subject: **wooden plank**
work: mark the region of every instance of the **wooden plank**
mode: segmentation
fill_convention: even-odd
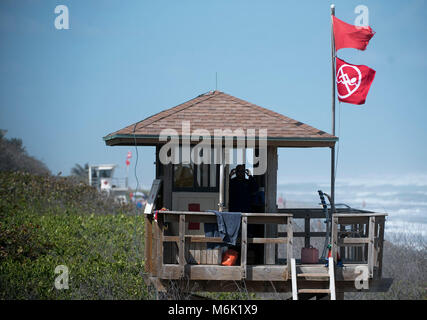
[[[144,217],[145,225],[145,271],[148,273],[152,273],[153,268],[152,267],[152,222],[150,218],[146,216]]]
[[[193,280],[241,280],[241,266],[235,266],[227,267],[215,265],[189,265],[188,269],[189,278]]]
[[[379,228],[380,228],[378,236],[378,265],[377,274],[378,278],[381,278],[382,276],[382,263],[383,259],[384,241],[384,234],[385,222],[385,218],[379,218]]]
[[[291,269],[291,260],[293,257],[293,220],[292,218],[288,218],[287,227],[287,265],[289,272]]]
[[[164,236],[163,238],[163,242],[174,242],[179,243],[180,240],[179,236]]]
[[[349,213],[337,213],[333,214],[337,217],[342,218],[352,217],[356,218],[377,217],[384,217],[389,215],[387,213],[383,213],[373,212],[371,213],[353,213],[355,214]]]
[[[213,258],[212,252],[215,250],[209,249],[205,250],[207,251],[206,258],[206,264],[212,265],[213,263],[214,265],[213,261],[212,257]]]
[[[337,268],[335,269],[335,273],[334,275],[336,280],[343,281],[354,281],[361,272],[356,272],[356,268],[359,266],[367,267],[367,264],[363,263],[353,263],[355,264],[344,263],[343,267]],[[297,273],[328,273],[329,269],[320,263],[316,265],[297,265]]]
[[[178,216],[183,214],[187,216],[215,216],[215,213],[208,211],[183,211],[169,210],[162,213],[170,215],[176,215]],[[264,213],[242,213],[242,216],[251,217],[277,217],[281,218],[292,217],[292,214],[285,214],[274,212],[268,212]]]
[[[181,279],[183,276],[184,278],[185,272],[184,268],[186,263],[185,258],[185,215],[180,215],[179,218],[180,218],[179,225],[179,239],[180,237],[179,246],[179,257],[180,275]]]
[[[203,264],[207,264],[207,247],[206,243],[198,243],[200,252],[200,263]],[[209,251],[211,251],[210,249]]]
[[[248,238],[247,241],[249,243],[263,244],[268,243],[285,243],[287,242],[287,238],[285,237],[280,237],[276,238]]]
[[[373,270],[375,261],[375,250],[374,246],[375,230],[375,217],[370,217],[369,220],[369,234],[368,253],[368,264],[369,276],[372,277],[373,275]]]
[[[222,243],[223,241],[221,237],[212,237],[194,236],[187,236],[185,237],[189,237],[191,242],[209,243]]]
[[[287,266],[281,265],[247,265],[246,279],[257,281],[287,281],[289,277],[288,272]]]
[[[241,275],[242,279],[246,279],[246,272],[247,252],[247,222],[248,218],[246,217],[242,217],[241,224]]]
[[[163,226],[160,219],[159,219],[157,223],[157,233],[158,237],[157,244],[157,249],[156,256],[157,258],[156,267],[158,271],[157,274],[160,275],[160,271],[162,267],[163,263]]]
[[[296,275],[298,276],[296,277],[313,278],[329,278],[329,274],[325,273],[301,273]]]
[[[212,265],[217,265],[221,264],[222,260],[221,251],[216,249],[209,250],[212,251]]]
[[[308,214],[304,219],[304,230],[305,234],[304,239],[304,247],[306,248],[310,248],[310,217]]]
[[[196,264],[200,264],[201,258],[200,254],[199,243],[194,243],[194,258],[196,262]]]
[[[157,261],[157,246],[161,244],[158,241],[158,232],[157,223],[156,223],[153,218],[152,223],[152,249],[150,254],[151,254],[152,273],[153,275],[157,275],[158,274]]]
[[[331,289],[300,289],[299,288],[298,293],[323,293],[327,294],[331,293],[330,290]],[[336,299],[332,299],[330,300],[334,300]]]
[[[335,262],[336,260],[337,262],[338,238],[338,217],[334,216],[336,215],[334,213],[332,219],[332,224],[331,241],[332,245],[331,254]]]
[[[326,232],[309,232],[308,235],[310,237],[324,237],[326,236]],[[307,233],[305,232],[294,232],[293,235],[295,237],[306,237],[307,235]]]
[[[204,280],[173,280],[173,287],[182,290],[189,292],[193,291],[206,292],[235,292],[241,290],[241,284],[233,280],[220,280],[216,281]],[[291,281],[254,281],[246,279],[245,284],[246,289],[250,292],[269,292],[271,293],[292,292]],[[375,280],[369,280],[369,290],[361,290],[364,292],[384,292],[388,291],[394,279],[386,278],[387,279]],[[359,292],[354,285],[354,281],[336,281],[336,292]],[[302,281],[299,286],[301,289],[312,288],[316,286],[323,289],[328,289],[330,284],[326,281]],[[160,279],[165,286],[171,285],[171,280],[166,279],[164,280]]]
[[[369,238],[342,238],[338,240],[338,245],[340,246],[351,245],[355,245],[369,243]]]
[[[265,195],[266,201],[266,212],[277,212],[277,176],[278,162],[277,147],[269,146],[267,148],[267,171],[265,175],[265,183],[266,191]],[[276,244],[272,243],[268,243],[264,245],[264,264],[276,264]],[[266,238],[272,238],[277,237],[277,224],[269,222],[265,222],[264,234]],[[252,223],[252,220],[249,222]]]

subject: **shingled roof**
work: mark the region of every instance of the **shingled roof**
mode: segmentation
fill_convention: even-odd
[[[190,121],[192,131],[199,129],[208,130],[213,137],[215,129],[228,129],[235,130],[241,128],[246,132],[247,129],[254,129],[257,135],[260,129],[267,129],[267,144],[282,147],[329,147],[334,145],[338,138],[318,129],[280,114],[219,91],[211,91],[172,108],[166,110],[105,136],[104,139],[107,145],[135,145],[135,139],[138,145],[154,145],[164,143],[159,141],[160,132],[164,129],[174,129],[182,136],[182,121]]]

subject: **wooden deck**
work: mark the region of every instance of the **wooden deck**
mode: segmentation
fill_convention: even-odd
[[[242,213],[239,263],[234,266],[220,266],[220,259],[212,259],[212,250],[206,250],[206,243],[222,243],[221,238],[198,236],[185,234],[185,225],[190,222],[216,223],[216,215],[212,212],[160,211],[156,222],[151,215],[145,215],[145,225],[146,229],[145,266],[147,277],[160,290],[166,287],[168,282],[184,283],[188,286],[198,285],[198,291],[234,291],[232,283],[244,281],[248,289],[257,292],[262,291],[266,292],[273,291],[280,292],[291,291],[290,266],[295,238],[304,238],[305,246],[309,246],[312,238],[325,236],[326,232],[314,232],[310,230],[310,220],[324,218],[323,210],[317,209],[282,209],[275,213]],[[340,257],[343,265],[335,268],[335,279],[337,292],[354,291],[354,281],[360,274],[360,268],[368,268],[370,291],[386,291],[391,283],[391,279],[382,279],[382,260],[385,218],[387,214],[364,211],[348,212],[337,210],[332,219],[332,254],[335,261]],[[316,283],[316,288],[327,287],[328,282],[323,275],[327,274],[327,269],[323,263],[306,265],[302,264],[297,261],[298,285],[301,289],[310,288],[311,283]],[[264,254],[276,254],[265,260],[276,263],[258,265],[248,264],[248,248],[249,244],[259,244],[280,246],[286,250],[286,259],[278,259],[277,250],[265,250]],[[264,224],[281,225],[283,232],[278,232],[276,237],[248,237],[248,224]],[[294,232],[294,219],[304,219],[304,232]],[[200,256],[192,261],[189,257],[194,244],[202,244],[199,251]],[[167,227],[171,222],[179,225],[177,234],[171,234]],[[176,256],[173,264],[166,261],[171,254]],[[175,247],[176,251],[170,251],[169,247]]]

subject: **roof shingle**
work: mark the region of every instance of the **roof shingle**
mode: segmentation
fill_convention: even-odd
[[[261,129],[267,129],[267,141],[275,141],[276,146],[332,146],[338,138],[308,125],[275,112],[240,99],[219,91],[213,91],[199,96],[172,108],[165,110],[143,120],[107,135],[104,139],[108,145],[128,145],[134,143],[134,138],[138,138],[138,145],[151,144],[158,137],[163,129],[173,129],[182,135],[182,121],[190,121],[192,131],[199,129],[208,130],[213,137],[215,129],[228,129],[235,130],[240,128],[244,130],[255,129],[257,135]]]

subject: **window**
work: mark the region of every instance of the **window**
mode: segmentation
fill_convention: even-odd
[[[173,165],[173,191],[205,192],[219,192],[219,164],[214,164],[214,153],[212,150],[212,159],[211,164],[207,164],[203,163],[198,165],[193,163],[181,163]],[[179,147],[179,156],[181,161],[181,147]]]
[[[212,164],[203,164],[199,165],[191,164],[177,164],[173,166],[173,191],[205,192],[219,192],[219,165]]]

